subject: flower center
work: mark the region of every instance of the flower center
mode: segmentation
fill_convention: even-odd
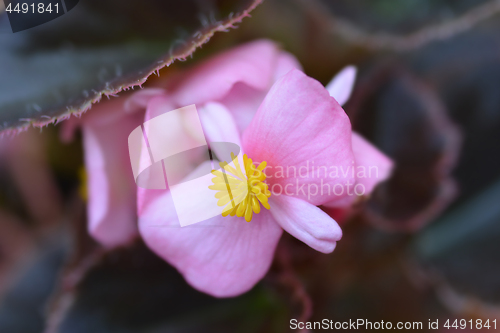
[[[253,213],[258,214],[260,211],[260,203],[267,209],[270,209],[268,199],[272,194],[268,189],[268,185],[263,181],[267,178],[263,171],[267,164],[264,160],[258,167],[254,166],[252,159],[248,158],[246,154],[243,155],[244,167],[243,172],[235,155],[231,153],[232,159],[236,168],[234,168],[226,162],[220,162],[221,170],[213,170],[212,173],[215,177],[212,179],[213,185],[209,186],[209,189],[216,190],[215,198],[219,199],[217,204],[221,207],[225,206],[222,212],[222,216],[233,216],[244,217],[247,222],[252,221]]]

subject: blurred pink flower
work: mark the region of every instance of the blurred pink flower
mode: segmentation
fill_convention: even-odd
[[[180,78],[176,77],[170,84],[168,92],[161,89],[146,89],[133,95],[128,100],[118,99],[98,112],[93,110],[82,118],[89,194],[89,229],[92,235],[104,245],[115,246],[127,242],[137,234],[136,218],[138,214],[140,233],[150,248],[180,271],[191,285],[204,292],[221,297],[238,295],[248,290],[260,280],[269,268],[275,248],[283,229],[315,249],[327,253],[333,251],[342,233],[336,222],[316,206],[348,207],[356,198],[346,194],[339,195],[327,194],[309,196],[300,189],[327,183],[332,187],[347,181],[354,185],[358,182],[365,182],[369,191],[389,174],[391,163],[382,153],[356,134],[352,134],[349,119],[332,95],[343,103],[348,99],[354,82],[355,70],[349,66],[325,88],[301,72],[298,60],[269,41],[261,40],[237,47],[214,57],[193,68]],[[363,164],[374,165],[382,169],[377,179],[365,180],[348,173],[340,178],[314,177],[314,171],[309,170],[310,177],[278,177],[275,170],[266,170],[269,187],[286,189],[294,195],[272,195],[269,200],[272,209],[261,211],[247,224],[242,217],[220,216],[193,226],[180,229],[169,191],[138,189],[137,198],[127,150],[127,135],[145,120],[189,104],[197,105],[208,142],[223,141],[238,143],[249,157],[259,162],[266,161],[269,167],[286,166],[299,168],[312,160],[316,166],[335,166],[347,168]],[[133,204],[137,200],[137,212]],[[95,108],[104,108],[106,103]]]
[[[124,112],[127,99],[117,98],[97,105],[81,118],[80,124],[82,128],[85,168],[87,175],[87,204],[88,226],[89,233],[104,246],[109,247],[117,246],[131,241],[138,235],[136,205],[136,187],[130,164],[128,149],[128,134],[143,122],[144,112],[128,114]],[[70,121],[67,126],[72,126]]]

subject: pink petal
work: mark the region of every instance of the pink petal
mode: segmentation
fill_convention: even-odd
[[[229,109],[233,116],[238,129],[242,133],[249,125],[256,113],[258,108],[266,96],[268,89],[262,90],[258,90],[243,83],[236,83],[226,96],[219,101]]]
[[[276,82],[264,100],[252,122],[244,133],[242,141],[246,153],[256,162],[267,161],[268,165],[266,172],[272,192],[287,191],[286,195],[292,195],[317,205],[346,196],[348,192],[344,188],[354,184],[353,170],[354,158],[351,146],[351,124],[346,114],[320,83],[297,70],[292,70]],[[286,172],[279,174],[280,168]],[[332,170],[338,172],[333,175]]]
[[[88,207],[89,231],[93,237],[105,246],[111,247],[123,244],[131,240],[137,233],[136,218],[136,187],[130,163],[128,148],[128,137],[131,131],[141,124],[143,118],[141,114],[119,117],[116,112],[124,109],[105,111],[105,108],[113,108],[114,104],[104,103],[92,110],[104,116],[102,121],[92,117],[83,120],[83,133],[85,160],[87,174],[88,200]]]
[[[228,109],[222,104],[214,102],[211,102],[204,105],[199,112],[200,118],[204,132],[208,142],[228,142],[236,144],[242,149],[242,146],[239,132],[235,123],[234,119]]]
[[[323,204],[327,207],[334,208],[347,207],[353,204],[358,199],[358,195],[353,191],[355,190],[363,196],[368,196],[378,184],[389,178],[393,168],[393,162],[385,155],[369,142],[356,132],[352,132],[352,145],[356,163],[356,185],[353,190],[352,195],[341,200],[334,201]]]
[[[352,132],[352,146],[358,168],[363,166],[366,170],[366,177],[358,177],[362,174],[358,171],[357,183],[363,184],[365,186],[367,194],[371,193],[377,184],[384,181],[389,178],[393,168],[393,164],[392,160],[379,150],[377,148],[356,132]]]
[[[220,54],[191,69],[181,82],[179,87],[174,92],[174,98],[178,105],[201,104],[211,101],[217,101],[222,99],[231,89],[237,82],[241,82],[254,89],[259,90],[267,90],[271,83],[275,61],[278,51],[276,44],[267,40],[259,40],[242,45]]]
[[[192,105],[177,109],[173,109],[171,105],[162,96],[154,99],[148,104],[144,126],[144,131],[155,162],[158,162],[165,158],[190,150],[197,147],[206,146],[206,142],[196,107]]]
[[[305,243],[315,250],[325,253],[331,253],[335,248],[336,242],[340,240],[342,236],[342,232],[339,226],[331,217],[319,208],[303,200],[285,195],[276,195],[270,197],[271,213],[280,226],[293,236]]]
[[[168,179],[175,182],[183,178],[190,173],[202,162],[209,159],[208,148],[200,121],[199,114],[194,105],[178,108],[174,107],[169,97],[154,97],[148,104],[144,124],[144,133],[140,128],[135,135],[134,143],[138,141],[143,134],[147,139],[154,165],[139,176],[138,186],[150,189],[165,188],[165,179],[163,175],[162,159],[165,164]],[[142,152],[142,145],[136,145],[135,150]],[[178,155],[174,160],[169,158]],[[136,161],[140,160],[135,156]],[[147,161],[150,156],[146,156]]]
[[[277,61],[274,74],[273,83],[277,81],[280,78],[285,75],[292,70],[295,69],[302,71],[302,67],[298,60],[291,54],[287,52],[280,52]]]
[[[134,93],[128,98],[126,100],[124,104],[124,112],[131,113],[142,110],[145,110],[150,100],[156,97],[162,96],[166,96],[166,91],[161,88],[146,88]]]
[[[330,82],[326,87],[331,96],[335,98],[340,105],[344,105],[349,99],[351,95],[354,85],[357,71],[355,66],[347,66],[338,73]]]
[[[146,106],[146,112],[144,118],[145,122],[154,118],[161,115],[171,111],[177,109],[172,99],[168,96],[164,95],[165,96],[155,96],[149,99]]]
[[[238,128],[241,134],[246,129],[255,115],[260,105],[274,82],[282,76],[286,74],[293,69],[301,69],[302,67],[296,58],[292,55],[286,52],[280,52],[277,57],[277,59],[273,59],[274,70],[272,82],[263,90],[256,89],[247,85],[243,82],[236,83],[233,87],[220,102],[226,106],[232,113]]]
[[[218,216],[206,221],[190,226],[180,227],[170,192],[163,191],[162,195],[158,195],[153,201],[144,206],[139,219],[140,232],[147,245],[157,254],[178,269],[188,282],[196,289],[217,297],[230,297],[239,295],[251,289],[266,273],[270,266],[277,243],[282,233],[282,229],[276,224],[269,212],[263,211],[252,219],[248,224],[243,218]]]
[[[224,161],[230,163],[231,166],[235,167],[235,165],[230,162],[232,160],[231,153],[237,154],[240,165],[244,165],[243,155],[244,151],[241,141],[239,132],[231,114],[224,105],[214,102],[206,104],[200,111],[200,119],[208,142],[209,142],[211,149],[215,154],[214,158],[220,161]],[[232,150],[233,146],[212,144],[215,142],[232,143],[238,146],[239,150]]]

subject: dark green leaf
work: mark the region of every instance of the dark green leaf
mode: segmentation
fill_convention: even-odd
[[[0,34],[0,130],[14,132],[31,124],[41,126],[63,119],[72,113],[85,110],[106,95],[113,95],[125,89],[143,84],[149,75],[178,59],[185,59],[198,47],[206,42],[216,31],[226,31],[237,23],[259,4],[262,0],[216,1],[172,1],[150,0],[143,1],[97,0],[81,0],[79,4],[68,13],[50,22],[22,32]]]

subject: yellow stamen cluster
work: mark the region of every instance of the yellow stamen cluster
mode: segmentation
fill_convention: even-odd
[[[225,206],[222,212],[222,216],[233,216],[244,217],[247,222],[251,222],[253,213],[259,214],[261,203],[266,209],[270,209],[268,199],[271,195],[267,184],[263,181],[267,178],[263,171],[267,164],[264,160],[258,167],[254,166],[252,159],[248,158],[246,154],[243,155],[244,167],[243,172],[235,155],[231,152],[231,157],[236,168],[234,168],[226,162],[220,162],[220,165],[223,170],[213,170],[212,173],[215,177],[211,180],[215,183],[208,188],[217,191],[215,198],[219,199],[217,204],[221,207]]]

